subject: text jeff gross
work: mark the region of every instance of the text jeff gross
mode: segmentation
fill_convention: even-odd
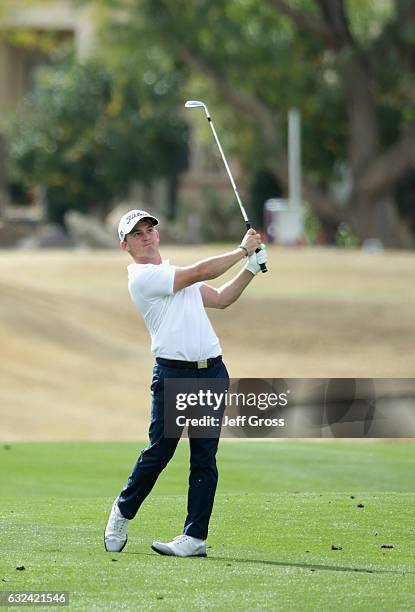
[[[281,427],[285,426],[285,422],[284,418],[273,418],[259,417],[255,415],[248,416],[244,415],[240,415],[236,417],[229,417],[225,415],[222,421],[222,426],[227,427],[242,427],[246,425],[254,427]],[[184,415],[179,415],[176,419],[176,425],[180,427],[218,427],[221,423],[220,417],[207,416],[207,415],[198,418],[192,417],[187,417]]]

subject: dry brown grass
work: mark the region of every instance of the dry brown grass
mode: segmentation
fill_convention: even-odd
[[[140,439],[146,435],[149,405],[149,386],[153,361],[147,332],[141,319],[130,303],[126,286],[125,255],[117,252],[51,252],[17,253],[9,251],[0,253],[0,335],[1,357],[0,382],[0,437],[4,440],[27,439]],[[331,250],[284,250],[275,248],[271,250],[270,272],[254,281],[240,301],[225,311],[210,311],[211,320],[220,338],[228,369],[233,377],[415,377],[415,287],[414,283],[415,253],[389,253],[369,254]],[[188,263],[223,250],[219,247],[164,247],[163,252],[176,264]]]

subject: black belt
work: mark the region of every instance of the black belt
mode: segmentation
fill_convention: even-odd
[[[173,368],[186,369],[203,369],[208,368],[221,361],[223,356],[219,355],[219,356],[193,362],[174,360],[165,359],[160,357],[156,358],[156,362],[160,365]]]

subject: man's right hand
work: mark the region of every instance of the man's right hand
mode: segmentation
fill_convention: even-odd
[[[245,248],[250,256],[253,253],[259,248],[261,247],[261,238],[260,234],[255,231],[254,229],[250,228],[246,233],[240,245]]]

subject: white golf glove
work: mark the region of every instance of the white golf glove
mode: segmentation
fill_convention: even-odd
[[[245,269],[252,273],[254,276],[261,271],[260,264],[267,264],[267,257],[266,246],[262,242],[259,253],[253,253],[249,256],[246,264],[245,265]]]

